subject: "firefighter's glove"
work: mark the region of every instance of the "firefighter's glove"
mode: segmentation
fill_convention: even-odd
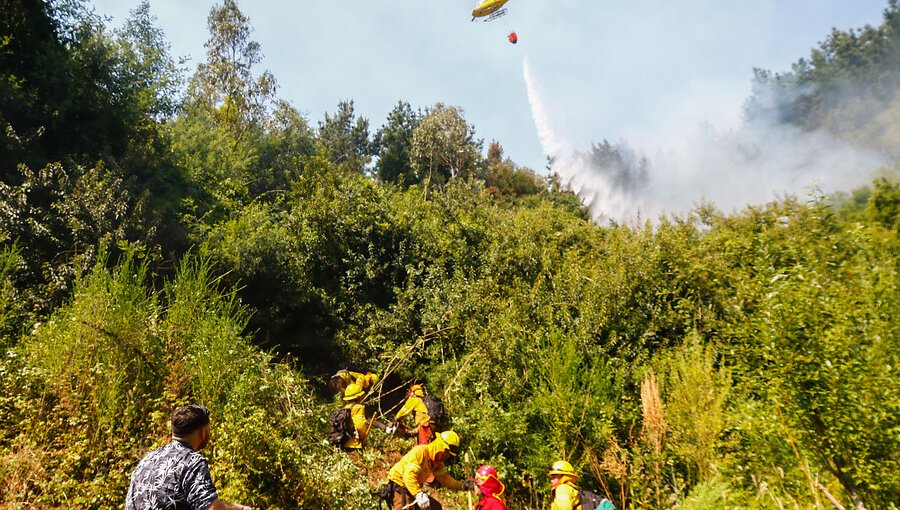
[[[415,498],[415,502],[421,510],[430,510],[430,499],[427,493],[423,491],[418,493]]]
[[[474,481],[470,480],[465,480],[461,482],[461,487],[463,491],[471,491],[475,488],[475,484]]]

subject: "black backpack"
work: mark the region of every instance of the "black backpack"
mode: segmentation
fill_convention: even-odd
[[[351,408],[344,407],[332,412],[330,419],[330,430],[328,436],[329,443],[335,446],[342,446],[348,440],[354,436],[353,431],[354,428],[351,419]]]
[[[422,401],[426,408],[430,419],[433,425],[438,426],[442,424],[445,417],[445,410],[441,399],[430,395],[422,397]]]
[[[615,510],[615,506],[609,500],[598,495],[588,490],[581,489],[579,492],[581,510]]]
[[[394,493],[399,489],[395,482],[389,480],[388,482],[380,486],[379,490],[374,496],[378,499],[386,503],[388,510],[389,510],[393,507]],[[379,510],[381,505],[379,503]]]

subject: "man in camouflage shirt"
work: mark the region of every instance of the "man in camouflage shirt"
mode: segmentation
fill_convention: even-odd
[[[171,419],[172,441],[146,455],[132,474],[130,486],[126,498],[126,510],[251,510],[243,505],[225,503],[220,500],[211,478],[207,460],[197,452],[206,446],[210,439],[210,427],[209,412],[204,406],[190,405],[176,409]]]

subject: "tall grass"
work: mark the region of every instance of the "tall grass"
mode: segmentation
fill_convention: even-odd
[[[55,400],[57,407],[75,418],[67,428],[88,428],[91,443],[111,447],[121,442],[117,431],[141,429],[140,424],[151,409],[159,388],[163,367],[162,357],[163,347],[156,329],[161,310],[155,294],[147,287],[148,265],[128,257],[110,271],[105,269],[106,257],[102,257],[95,269],[76,282],[71,302],[34,329],[34,333],[24,341],[25,358],[44,382],[47,399]]]
[[[14,243],[0,247],[0,347],[12,345],[17,339],[16,325],[24,314],[24,305],[15,281],[18,270],[24,263],[19,245]]]
[[[703,345],[700,336],[695,333],[688,338],[683,346],[674,350],[665,361],[665,413],[668,418],[670,434],[669,448],[686,464],[688,483],[708,479],[714,472],[715,447],[726,426],[726,405],[731,383],[730,372],[723,364],[715,359],[715,349],[710,345]]]
[[[253,346],[243,331],[249,315],[230,289],[221,289],[205,261],[188,256],[160,294],[149,283],[148,264],[128,257],[109,269],[102,262],[76,282],[72,299],[38,327],[0,365],[4,378],[2,388],[18,396],[0,399],[0,407],[18,419],[0,419],[0,479],[3,483],[2,501],[12,506],[33,505],[121,509],[132,468],[147,451],[168,441],[168,418],[175,407],[190,402],[202,403],[212,410],[214,444],[207,452],[221,497],[261,507],[367,508],[372,502],[366,486],[348,459],[322,441],[320,414],[306,381],[288,366],[273,362],[271,356]]]

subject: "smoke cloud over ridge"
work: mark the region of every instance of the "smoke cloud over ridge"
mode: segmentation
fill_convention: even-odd
[[[720,132],[713,126],[685,126],[675,143],[669,148],[641,147],[634,149],[624,142],[595,144],[588,150],[576,147],[558,134],[552,123],[566,119],[554,119],[546,106],[537,80],[526,58],[523,62],[523,73],[533,118],[544,153],[550,158],[550,168],[567,188],[575,192],[589,208],[595,221],[604,224],[611,222],[632,223],[647,219],[654,220],[663,214],[685,213],[702,202],[713,202],[718,209],[729,210],[767,202],[784,195],[804,195],[815,189],[825,192],[846,191],[869,182],[876,170],[888,163],[888,157],[874,151],[861,148],[822,132],[805,132],[793,126],[777,122],[774,115],[756,114],[731,131]]]

